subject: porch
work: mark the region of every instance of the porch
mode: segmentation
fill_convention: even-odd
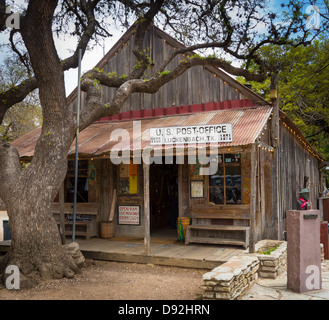
[[[80,238],[76,239],[85,258],[99,260],[159,265],[201,269],[212,269],[220,265],[228,260],[233,256],[241,254],[243,250],[240,246],[234,246],[214,245],[208,244],[204,245],[196,244],[186,245],[175,238],[164,236],[160,234],[151,237],[150,254],[145,254],[144,238],[132,237],[117,237],[110,239],[92,238],[88,240]],[[10,248],[10,240],[0,242],[0,252],[5,253]],[[65,242],[69,243],[71,239],[67,238]]]

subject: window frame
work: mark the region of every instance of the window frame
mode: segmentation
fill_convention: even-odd
[[[243,198],[242,185],[243,177],[241,161],[241,153],[223,153],[217,155],[219,156],[217,157],[221,156],[223,160],[222,163],[218,163],[218,170],[220,166],[221,167],[223,168],[223,186],[210,186],[210,177],[214,175],[211,175],[207,176],[207,203],[209,206],[210,202],[210,190],[213,189],[218,188],[222,188],[224,191],[224,203],[220,204],[213,204],[216,206],[234,206],[234,205],[238,206],[243,205]],[[240,167],[240,186],[226,186],[226,168],[229,167]],[[240,203],[227,203],[226,200],[226,193],[229,188],[240,188],[240,192],[241,196]],[[239,162],[235,163],[235,162],[226,163],[225,160],[225,156],[229,155],[230,154],[239,154]]]

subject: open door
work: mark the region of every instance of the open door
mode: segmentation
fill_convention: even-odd
[[[177,181],[178,175],[177,164],[171,164],[170,165],[164,164],[158,165],[153,163],[150,167],[150,203],[151,227],[151,231],[167,229],[175,229],[178,215],[178,186]]]

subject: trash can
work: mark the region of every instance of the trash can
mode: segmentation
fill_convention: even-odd
[[[3,220],[3,239],[4,241],[9,240],[11,240],[11,233],[9,225],[9,221],[7,220]]]

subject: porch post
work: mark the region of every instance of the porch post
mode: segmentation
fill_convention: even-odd
[[[144,240],[145,254],[148,255],[150,254],[150,206],[149,181],[150,165],[144,162],[143,161],[144,185]]]
[[[183,194],[182,189],[183,191],[183,166],[182,164],[178,164],[178,201],[178,217],[182,217],[184,216],[183,211]]]
[[[251,182],[250,203],[250,227],[249,248],[249,252],[254,254],[255,250],[255,226],[256,204],[256,199],[257,183],[256,179],[257,165],[257,155],[256,146],[252,144],[251,157]]]
[[[277,239],[281,241],[282,237],[282,206],[280,205],[281,201],[278,200],[282,198],[282,191],[280,187],[281,175],[281,171],[280,173],[281,167],[281,148],[279,138],[280,140],[280,127],[279,123],[280,118],[279,109],[279,94],[278,89],[279,85],[279,75],[274,73],[271,77],[270,96],[271,102],[273,109],[272,126],[271,130],[272,142],[273,147],[276,149],[275,166],[276,174],[276,188],[277,214]]]

